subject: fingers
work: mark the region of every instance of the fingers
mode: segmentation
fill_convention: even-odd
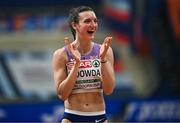
[[[106,37],[104,41],[104,42],[106,46],[110,46],[112,42],[112,37]]]
[[[68,37],[65,37],[64,40],[65,45],[67,45],[70,50],[74,49],[74,45],[72,45]]]
[[[106,37],[104,40],[103,44],[102,44],[100,56],[102,58],[104,58],[108,50],[110,45],[111,45],[112,41],[112,37]]]
[[[112,42],[112,37],[106,37],[103,43],[106,50],[111,44]]]
[[[64,42],[66,45],[70,45],[70,41],[68,37],[66,37],[64,38]]]

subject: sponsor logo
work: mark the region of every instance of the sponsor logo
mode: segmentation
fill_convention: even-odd
[[[95,67],[99,67],[100,66],[100,62],[98,60],[94,60],[92,63],[92,66]]]
[[[96,59],[94,60],[81,60],[81,62],[79,68],[91,68],[95,67],[96,68],[100,66],[100,62]],[[66,65],[69,70],[72,70],[70,69],[74,66],[74,62],[68,62],[67,65]]]
[[[99,123],[104,121],[102,120],[105,120],[105,118],[101,118],[103,119],[95,120],[95,123]]]

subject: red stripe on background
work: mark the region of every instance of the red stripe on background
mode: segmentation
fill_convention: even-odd
[[[124,69],[124,68],[123,64],[121,60],[118,60],[114,62],[114,69],[116,73],[123,73]]]
[[[129,12],[130,11],[125,11],[115,10],[112,8],[108,7],[104,9],[105,15],[110,17],[114,19],[122,22],[126,22],[130,20],[129,17],[130,19]]]
[[[121,44],[121,45],[128,46],[129,44],[129,39],[128,35],[121,33],[117,32],[113,32],[117,40],[117,42]]]

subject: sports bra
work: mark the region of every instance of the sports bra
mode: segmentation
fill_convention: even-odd
[[[85,55],[81,55],[81,61],[78,72],[77,77],[77,81],[76,79],[75,85],[72,91],[72,93],[77,93],[94,92],[102,92],[101,74],[100,69],[100,64],[101,66],[99,59],[100,45],[96,43],[93,43],[93,47],[91,51],[87,54]],[[65,47],[65,51],[67,55],[68,61],[66,65],[67,70],[67,74],[69,74],[71,70],[74,65],[74,61],[71,53],[68,49],[66,45]]]

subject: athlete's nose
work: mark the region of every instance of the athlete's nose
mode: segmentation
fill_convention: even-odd
[[[93,21],[90,23],[90,27],[94,29],[97,28],[97,23]]]

